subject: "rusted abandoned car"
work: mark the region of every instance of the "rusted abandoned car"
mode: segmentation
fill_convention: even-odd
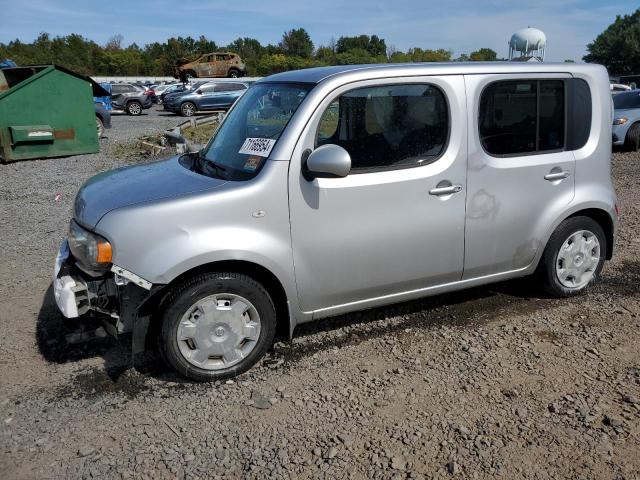
[[[186,61],[176,66],[175,77],[185,81],[190,77],[196,78],[209,77],[226,77],[237,78],[243,76],[246,72],[245,64],[238,54],[227,52],[215,52],[202,55],[197,59],[191,62]]]

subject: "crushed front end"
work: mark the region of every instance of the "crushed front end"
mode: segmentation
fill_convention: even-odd
[[[140,330],[139,323],[142,328],[141,335],[145,336],[148,319],[140,315],[140,309],[152,294],[152,284],[125,269],[111,263],[111,246],[107,240],[81,226],[72,219],[68,238],[62,242],[55,263],[53,279],[54,296],[59,309],[66,318],[76,318],[94,313],[106,331],[115,337]],[[134,350],[142,351],[143,347],[139,345],[134,345]]]

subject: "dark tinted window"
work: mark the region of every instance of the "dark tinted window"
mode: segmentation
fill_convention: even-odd
[[[483,147],[489,153],[497,155],[519,154],[562,149],[564,145],[565,107],[564,80],[523,81],[500,81],[489,85],[484,91],[481,98],[479,123],[480,137]]]
[[[565,81],[566,88],[567,104],[567,120],[566,124],[567,128],[567,150],[576,150],[583,147],[589,138],[592,119],[592,99],[589,87],[586,81],[578,78],[572,78]]]
[[[245,86],[241,84],[235,83],[220,83],[216,85],[215,91],[217,92],[221,92],[236,91],[245,89]]]
[[[346,149],[351,156],[353,172],[372,170],[389,169],[427,164],[435,160],[443,151],[447,139],[449,124],[447,104],[443,93],[436,87],[429,85],[390,85],[384,86],[363,88],[350,91],[332,102],[323,115],[318,129],[316,145],[337,144]]]
[[[564,148],[564,143],[565,135],[564,131],[565,123],[565,115],[564,82],[560,80],[555,81],[539,81],[539,88],[538,145],[537,151],[555,150]]]
[[[613,96],[613,101],[615,109],[623,109],[640,108],[640,93],[635,92],[620,93]]]
[[[112,95],[124,93],[125,91],[124,87],[123,85],[119,85],[116,84],[112,85],[112,91],[111,89]]]

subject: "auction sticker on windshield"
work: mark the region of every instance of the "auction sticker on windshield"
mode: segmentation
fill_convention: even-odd
[[[262,138],[246,138],[241,148],[238,153],[241,154],[257,155],[263,157],[267,157],[275,144],[276,140],[272,139]]]

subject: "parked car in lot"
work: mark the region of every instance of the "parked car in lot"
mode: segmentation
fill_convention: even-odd
[[[173,87],[182,86],[182,84],[167,84],[163,85],[159,85],[153,88],[155,92],[157,98],[156,102],[161,104],[162,100],[162,95],[166,92]]]
[[[181,95],[187,92],[191,91],[208,82],[206,80],[202,80],[197,82],[182,84],[184,83],[174,85],[166,90],[160,97],[161,103],[165,103],[168,97],[173,97]]]
[[[94,102],[94,105],[96,117],[96,123],[98,138],[101,138],[104,134],[105,129],[111,128],[111,118],[110,111],[107,110],[102,103],[98,102]]]
[[[265,354],[278,330],[291,336],[296,325],[334,315],[525,276],[556,298],[585,293],[612,255],[618,220],[618,206],[610,175],[612,109],[607,71],[592,64],[456,63],[325,67],[277,74],[257,82],[238,100],[205,148],[199,152],[101,174],[89,180],[78,193],[69,232],[58,253],[54,275],[55,301],[68,319],[96,311],[112,335],[132,333],[134,353],[157,340],[163,358],[179,373],[195,380],[223,379],[246,371]]]
[[[640,89],[616,94],[613,98],[614,109],[613,132],[613,145],[621,146],[630,151],[637,151],[640,147]]]
[[[111,96],[113,108],[119,110],[124,110],[127,114],[136,116],[141,114],[143,110],[151,107],[153,103],[150,93],[142,88],[132,84],[122,83],[113,83],[111,90]]]
[[[175,71],[175,77],[184,81],[189,78],[216,77],[224,77],[237,78],[245,75],[246,68],[244,63],[239,55],[231,52],[213,52],[201,56],[197,59],[191,62],[185,62],[176,66]]]
[[[155,90],[149,85],[137,85],[146,95],[150,97],[153,103],[157,103],[157,96]]]
[[[167,96],[164,101],[164,109],[185,116],[193,116],[197,111],[218,110],[224,110],[229,109],[238,98],[244,94],[248,87],[248,84],[243,82],[214,82],[216,81],[197,86],[193,89],[180,94]]]

